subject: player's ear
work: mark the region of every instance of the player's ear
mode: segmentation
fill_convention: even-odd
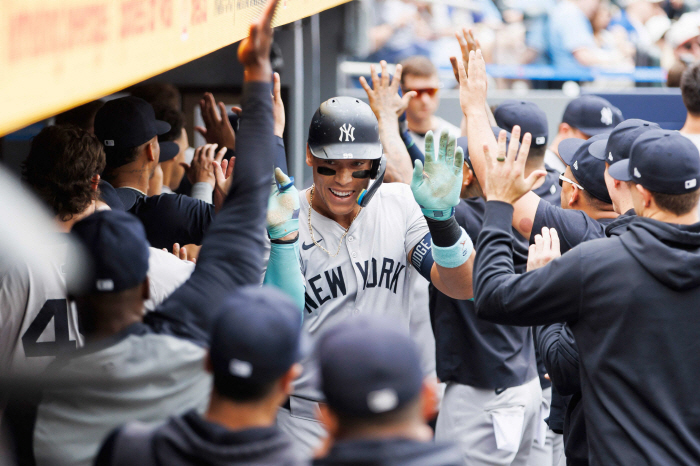
[[[570,196],[568,202],[568,206],[573,208],[574,204],[578,201],[580,194],[580,192],[578,188],[574,187],[570,190]]]
[[[313,165],[313,155],[312,155],[308,145],[307,143],[306,154],[306,162],[307,166],[312,167]]]
[[[95,174],[91,179],[91,187],[92,191],[97,191],[99,184],[101,178],[99,174]]]
[[[572,129],[570,125],[566,123],[562,122],[559,126],[559,133],[564,134],[562,135],[567,135],[572,132],[571,131]]]
[[[282,377],[280,381],[282,387],[282,391],[286,394],[290,395],[293,391],[293,381],[297,379],[301,374],[303,369],[300,363],[294,363],[290,368]]]

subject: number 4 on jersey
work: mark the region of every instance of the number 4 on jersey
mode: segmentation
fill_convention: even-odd
[[[69,310],[67,300],[63,299],[52,299],[46,301],[34,320],[30,325],[22,337],[22,343],[26,357],[56,356],[59,353],[66,350],[75,350],[77,346],[75,340],[71,341],[69,337],[68,314]],[[54,331],[55,337],[54,341],[39,342],[38,340],[49,324],[53,317],[54,324]]]

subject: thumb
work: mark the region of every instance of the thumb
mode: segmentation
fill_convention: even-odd
[[[240,116],[242,112],[242,108],[237,106],[234,106],[229,109],[234,113],[235,113]]]
[[[528,191],[532,189],[537,182],[538,182],[540,178],[542,178],[546,177],[547,173],[545,170],[537,170],[533,172],[525,179],[525,184],[528,188]]]
[[[198,126],[196,126],[194,127],[195,131],[196,131],[204,137],[206,137],[207,131],[204,127]]]
[[[184,168],[186,172],[190,170],[191,168],[190,164],[189,164],[185,162],[181,162],[178,164]]]
[[[275,178],[278,184],[282,187],[286,186],[287,185],[291,182],[291,179],[280,169],[282,168],[277,167],[274,172]]]
[[[222,184],[226,181],[224,175],[223,171],[219,162],[215,161],[212,162],[213,166],[213,169],[216,180],[216,184]]]
[[[416,160],[415,162],[411,184],[411,186],[418,186],[422,183],[423,177],[423,164],[420,160]]]

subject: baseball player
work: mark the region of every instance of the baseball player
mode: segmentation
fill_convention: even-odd
[[[437,157],[432,132],[426,138],[426,163],[416,162],[411,188],[402,183],[382,184],[385,162],[378,132],[378,120],[368,105],[352,97],[335,97],[324,102],[314,115],[309,130],[306,161],[313,170],[314,185],[301,193],[298,220],[301,268],[305,283],[304,330],[313,336],[340,321],[362,315],[381,315],[390,318],[408,334],[410,301],[409,274],[418,272],[444,292],[461,299],[470,299],[471,266],[473,258],[473,247],[470,239],[453,218],[454,206],[458,203],[462,176],[463,151],[455,148],[455,139],[446,133],[441,134]],[[315,380],[316,372],[312,361],[306,359],[304,370],[287,405],[280,410],[277,422],[297,443],[300,453],[308,457],[324,435],[324,430],[314,414],[322,397]],[[372,89],[362,80],[371,98],[396,98],[401,69],[399,67],[390,85],[386,69],[382,74],[382,85]],[[276,267],[271,255],[268,272]],[[379,83],[374,72],[373,83]],[[273,243],[273,251],[280,246]]]

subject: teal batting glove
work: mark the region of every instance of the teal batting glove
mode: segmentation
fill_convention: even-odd
[[[428,131],[425,138],[425,167],[420,160],[416,160],[411,185],[411,189],[416,200],[425,216],[435,220],[447,220],[453,216],[455,207],[459,202],[462,183],[462,173],[464,161],[463,150],[456,146],[456,138],[445,131],[441,133],[437,157],[435,157],[434,138],[432,131]]]
[[[299,201],[299,194],[293,183],[293,179],[284,174],[280,168],[276,168],[274,174],[276,183],[273,187],[268,203],[267,222],[267,230],[271,239],[279,239],[298,231],[299,227],[299,221],[298,219],[300,206]]]

